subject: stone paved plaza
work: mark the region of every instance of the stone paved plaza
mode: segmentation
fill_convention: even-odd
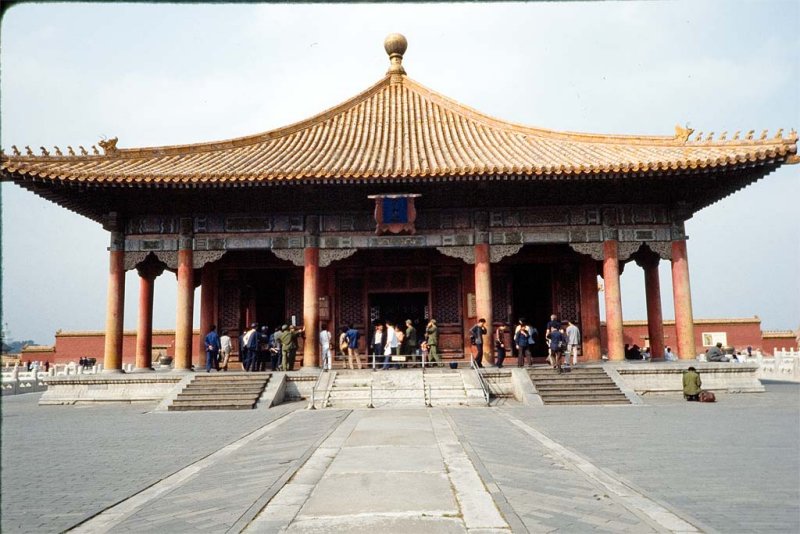
[[[148,406],[37,406],[39,393],[2,398],[2,532],[212,532],[671,532],[799,532],[800,528],[800,384],[768,383],[766,394],[719,394],[717,404],[686,403],[676,396],[648,397],[638,406],[577,406],[344,410],[304,410],[305,403],[284,404],[275,408],[236,412],[151,412]]]

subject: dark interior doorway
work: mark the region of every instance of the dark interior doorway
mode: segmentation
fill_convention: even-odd
[[[530,325],[535,327],[539,333],[534,351],[534,356],[541,357],[546,357],[547,353],[544,341],[544,330],[553,309],[552,296],[552,285],[551,266],[547,264],[529,264],[515,267],[512,273],[513,306],[512,317],[515,326],[519,318],[524,317]]]
[[[428,292],[415,292],[411,293],[370,293],[369,298],[370,321],[369,330],[370,340],[375,324],[384,323],[388,320],[404,325],[407,319],[411,319],[416,329],[420,332],[420,326],[424,329],[428,308]]]
[[[264,269],[251,272],[248,281],[249,288],[254,299],[255,309],[255,320],[260,324],[267,324],[272,331],[287,321],[285,316],[286,302],[287,271],[280,269]]]

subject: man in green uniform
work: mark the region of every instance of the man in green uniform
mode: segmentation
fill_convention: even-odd
[[[413,362],[417,361],[418,354],[417,349],[417,332],[411,320],[407,319],[405,323],[406,324],[406,328],[404,341],[403,354],[410,354]]]
[[[288,371],[293,370],[297,350],[298,346],[297,342],[297,338],[301,336],[304,332],[304,328],[298,328],[293,325],[291,326],[283,325],[282,332],[281,337],[283,370]]]
[[[436,362],[437,366],[441,364],[441,361],[439,357],[437,348],[438,344],[438,327],[435,319],[431,319],[426,328],[426,340],[429,352],[429,360],[432,362]]]
[[[683,390],[684,396],[687,401],[698,401],[701,390],[701,381],[700,376],[694,367],[690,367],[683,373]]]

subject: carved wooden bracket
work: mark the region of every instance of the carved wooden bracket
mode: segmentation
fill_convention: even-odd
[[[289,261],[296,266],[304,266],[304,249],[300,248],[295,249],[270,249],[272,253],[276,255],[279,258],[283,260]]]
[[[474,246],[454,246],[452,247],[435,247],[439,252],[447,256],[460,259],[469,264],[475,264],[475,255]]]
[[[357,252],[357,249],[353,248],[346,249],[320,249],[319,267],[328,267],[332,262],[344,259],[351,256]]]

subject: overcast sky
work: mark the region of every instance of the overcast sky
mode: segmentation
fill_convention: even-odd
[[[120,148],[191,143],[249,135],[296,122],[346,100],[381,79],[389,64],[382,44],[387,33],[402,32],[410,43],[403,63],[411,78],[464,104],[501,119],[552,129],[607,133],[672,135],[677,122],[707,133],[800,128],[799,95],[800,1],[738,2],[692,0],[685,2],[634,2],[405,5],[153,5],[25,4],[11,8],[4,16],[0,35],[2,146],[61,147],[95,144],[102,136],[119,138]],[[797,206],[800,195],[800,165],[788,166],[697,214],[687,224],[693,302],[695,318],[760,316],[763,329],[796,329],[800,323],[800,243]],[[103,329],[105,320],[108,234],[99,225],[5,182],[2,186],[3,317],[12,338],[51,344],[56,329]],[[645,319],[643,274],[635,264],[628,264],[622,277],[624,319]],[[156,281],[154,327],[174,328],[176,277],[167,272]],[[135,329],[138,281],[134,270],[127,275],[125,328]],[[661,262],[663,315],[672,318],[672,292],[668,262]]]

